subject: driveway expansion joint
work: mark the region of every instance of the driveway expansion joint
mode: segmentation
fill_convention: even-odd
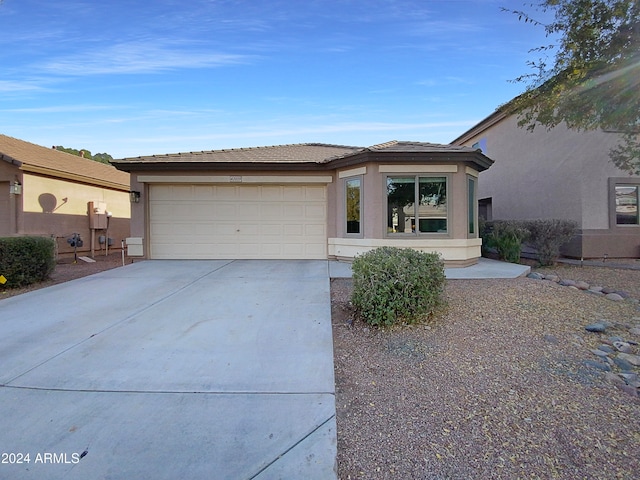
[[[253,475],[247,478],[248,480],[252,480],[256,478],[277,462],[308,438],[337,417],[334,413],[323,422],[318,425],[283,452],[276,457],[270,462]]]

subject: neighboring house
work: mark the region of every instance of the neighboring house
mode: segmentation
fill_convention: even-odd
[[[478,174],[491,166],[492,161],[476,149],[426,143],[394,141],[368,148],[315,144],[303,144],[159,155],[113,160],[115,167],[131,173],[131,190],[139,194],[139,202],[133,204],[129,254],[155,259],[325,259],[329,258],[348,259],[376,247],[388,245],[440,253],[448,265],[464,266],[478,262],[481,241],[478,237],[476,192]]]
[[[84,244],[80,251],[89,251],[91,247],[91,238],[95,236],[95,251],[101,247],[100,239],[113,238],[115,247],[120,247],[121,241],[129,236],[130,212],[129,175],[111,166],[6,136],[0,134],[0,236],[33,235],[56,237],[59,252],[72,252],[72,248],[67,241],[74,233],[80,234]],[[100,209],[100,216],[88,211],[89,202],[93,202],[93,208]],[[90,229],[90,216],[98,228],[93,233]],[[106,210],[112,215],[107,217]]]
[[[517,117],[508,115],[498,110],[453,141],[452,144],[478,147],[495,161],[494,167],[480,175],[479,193],[480,215],[488,219],[564,219],[577,221],[580,233],[562,250],[565,255],[578,258],[640,257],[640,219],[638,215],[638,199],[640,177],[630,175],[614,166],[609,160],[609,150],[617,145],[620,137],[616,133],[600,131],[576,132],[561,125],[549,130],[540,125],[532,132],[517,126]]]

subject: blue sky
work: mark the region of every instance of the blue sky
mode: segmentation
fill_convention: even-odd
[[[116,158],[165,153],[309,142],[367,146],[395,139],[447,143],[522,91],[525,86],[508,81],[529,71],[530,49],[548,43],[541,28],[519,22],[517,16],[500,11],[501,6],[524,9],[524,2],[512,0],[280,0],[151,0],[136,2],[121,0],[3,0],[0,11],[0,133],[46,146],[59,145],[108,153]]]

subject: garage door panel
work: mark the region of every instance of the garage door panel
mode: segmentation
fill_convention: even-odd
[[[283,200],[283,191],[285,187],[276,185],[274,186],[262,186],[259,194],[262,200],[267,202],[272,201],[278,202]]]
[[[297,224],[292,224],[288,225],[283,225],[283,233],[289,241],[291,237],[296,236],[302,236],[303,232],[303,225]]]
[[[215,185],[214,188],[214,197],[215,199],[231,201],[237,199],[237,193],[238,187],[234,185],[229,186],[227,185]]]
[[[260,235],[265,236],[274,236],[279,238],[282,234],[283,225],[279,224],[260,224]]]
[[[307,236],[318,236],[324,234],[325,230],[325,226],[323,225],[318,224],[314,225],[305,225],[304,228],[304,234]]]
[[[296,219],[301,222],[305,220],[303,218],[305,209],[304,205],[294,204],[286,204],[282,206],[282,216],[287,217],[289,221]]]
[[[152,258],[326,258],[326,186],[311,185],[190,185],[186,186],[150,185],[150,241]]]
[[[260,213],[262,219],[265,219],[283,221],[284,219],[282,218],[284,214],[283,210],[283,206],[280,204],[262,204],[258,206],[258,210]]]
[[[323,219],[324,221],[326,209],[321,206],[317,205],[305,205],[304,208],[304,214],[307,219]]]
[[[318,201],[325,202],[327,199],[327,190],[325,187],[317,186],[310,186],[305,188],[304,194],[305,196],[305,200],[310,201]]]
[[[193,188],[193,199],[198,200],[206,201],[210,201],[215,198],[215,191],[214,186],[201,185],[197,188]]]
[[[237,211],[238,221],[241,222],[245,222],[251,220],[257,220],[261,219],[261,213],[260,204],[254,203],[243,203],[238,205]]]

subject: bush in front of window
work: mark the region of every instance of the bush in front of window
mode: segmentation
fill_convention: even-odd
[[[0,274],[6,278],[5,287],[20,287],[46,280],[55,268],[55,243],[52,238],[38,237],[30,237],[0,237]]]
[[[494,248],[497,252],[501,260],[513,263],[519,263],[522,249],[522,243],[529,237],[529,232],[522,222],[513,220],[496,220],[485,222],[482,228],[481,233],[484,248]]]
[[[543,266],[553,265],[560,255],[560,248],[566,243],[570,241],[577,232],[578,228],[577,222],[568,220],[556,219],[541,219],[537,220],[531,220],[522,222],[524,228],[526,228],[529,232],[527,243],[533,247],[536,251],[538,256],[538,262]]]
[[[444,263],[437,253],[427,253],[392,247],[381,247],[356,257],[353,262],[353,290],[351,299],[356,311],[365,322],[375,326],[389,326],[399,323],[411,324],[427,320],[443,303],[443,291],[445,283]]]

